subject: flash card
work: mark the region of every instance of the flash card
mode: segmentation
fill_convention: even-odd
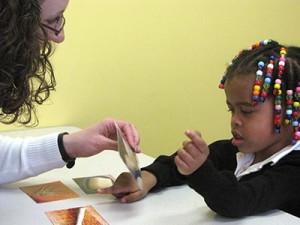
[[[91,225],[108,225],[108,222],[91,206],[86,206],[84,207],[76,208],[72,208],[60,210],[50,211],[46,212],[47,217],[49,218],[53,225],[72,225],[76,224]],[[84,209],[84,215],[80,215],[80,209]],[[81,220],[79,224],[79,219]]]
[[[21,187],[20,188],[20,189],[33,199],[36,203],[41,203],[60,200],[79,197],[79,195],[66,186],[61,182],[60,181],[56,181],[54,182],[36,185]]]
[[[131,149],[124,136],[121,130],[115,122],[116,129],[117,131],[118,147],[118,151],[119,153],[121,158],[131,173],[134,177],[138,184],[141,189],[142,187],[141,170],[139,166],[138,160],[135,152]]]
[[[109,175],[98,175],[100,176],[83,177],[77,178],[73,178],[73,179],[78,186],[87,194],[92,194],[97,193],[97,189],[107,188],[113,185],[114,181],[115,180],[113,176]]]

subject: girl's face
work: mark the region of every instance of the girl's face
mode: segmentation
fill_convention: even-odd
[[[48,26],[55,29],[59,29],[62,27],[64,19],[63,18],[63,14],[68,5],[69,1],[70,0],[41,0],[41,10],[42,8],[41,17],[41,22],[47,26]],[[64,41],[65,36],[64,34],[64,30],[62,29],[60,33],[56,35],[54,31],[50,29],[45,27],[49,40],[50,40],[56,43],[60,43]]]
[[[245,79],[245,76],[236,76],[226,81],[225,86],[226,101],[229,109],[232,115],[231,120],[231,130],[233,137],[232,144],[238,147],[239,151],[245,153],[255,153],[255,163],[262,161],[266,159],[286,146],[290,144],[292,136],[292,126],[281,125],[281,133],[279,134],[274,133],[273,115],[274,109],[272,98],[267,98],[264,103],[259,103],[255,106],[251,106],[252,100],[252,95],[254,79]]]

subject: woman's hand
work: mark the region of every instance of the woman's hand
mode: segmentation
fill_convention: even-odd
[[[99,189],[98,192],[100,194],[111,194],[118,198],[121,203],[129,203],[137,201],[145,197],[153,186],[156,184],[156,177],[152,174],[151,173],[146,171],[142,171],[141,175],[142,177],[142,182],[143,186],[141,190],[131,173],[125,172],[121,174],[120,174],[112,186],[108,188],[103,189]]]
[[[83,157],[87,157],[98,154],[104,150],[117,150],[117,133],[115,123],[116,123],[124,134],[130,147],[136,152],[140,152],[138,147],[139,143],[139,136],[137,131],[133,125],[126,122],[112,119],[106,119],[91,127],[77,132],[72,133],[63,137],[63,143],[66,150],[68,154],[71,158]]]
[[[196,131],[186,131],[185,134],[190,140],[191,141],[187,141],[183,142],[183,148],[179,149],[175,158],[175,163],[179,172],[183,175],[189,175],[196,171],[206,160],[209,154],[209,149],[207,145],[202,138],[200,132]]]

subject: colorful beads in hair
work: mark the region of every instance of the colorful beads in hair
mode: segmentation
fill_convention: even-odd
[[[253,100],[252,105],[256,105],[260,100],[260,94],[262,83],[262,77],[263,73],[264,63],[265,62],[261,61],[258,64],[258,69],[256,73],[256,78],[253,89],[253,93],[252,100]]]
[[[287,90],[286,93],[286,109],[285,120],[285,124],[291,124],[293,113],[293,90]]]
[[[300,109],[299,111],[300,103],[299,104],[300,97],[300,85],[299,83],[295,90],[295,94],[294,95],[295,99],[293,103],[292,117],[291,121],[293,128],[294,134],[292,139],[292,143],[290,143],[294,145],[298,140],[300,140],[299,123],[298,124],[299,113]]]
[[[267,66],[266,75],[264,81],[263,88],[260,95],[261,96],[260,99],[261,102],[264,102],[266,98],[267,98],[269,94],[269,90],[272,79],[273,74],[274,64],[275,57],[272,55],[271,57],[270,55],[270,60]]]
[[[264,46],[274,41],[270,39],[266,39],[266,40],[261,41],[250,46],[247,50],[250,51],[257,48],[261,46]],[[227,70],[226,70],[220,82],[219,87],[220,89],[224,89],[224,87],[226,80]],[[242,52],[241,50],[234,58],[231,63],[230,63],[228,67],[230,67],[233,63],[234,60],[238,57],[239,57]]]
[[[226,73],[225,73],[222,78],[220,82],[219,87],[220,89],[224,89],[226,78]]]
[[[275,131],[276,133],[280,133],[281,123],[281,115],[282,97],[282,93],[281,86],[282,80],[282,75],[284,71],[285,67],[285,61],[286,61],[285,57],[286,53],[286,50],[283,46],[280,51],[280,55],[281,55],[279,60],[278,67],[277,77],[275,81],[273,92],[274,98],[275,98],[274,103],[274,125]]]

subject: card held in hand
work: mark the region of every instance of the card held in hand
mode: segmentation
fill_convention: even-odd
[[[130,172],[134,177],[137,182],[138,186],[142,189],[141,169],[140,170],[138,159],[135,152],[132,150],[125,138],[124,135],[116,122],[115,124],[117,133],[118,145],[118,150],[121,158],[129,170]]]

